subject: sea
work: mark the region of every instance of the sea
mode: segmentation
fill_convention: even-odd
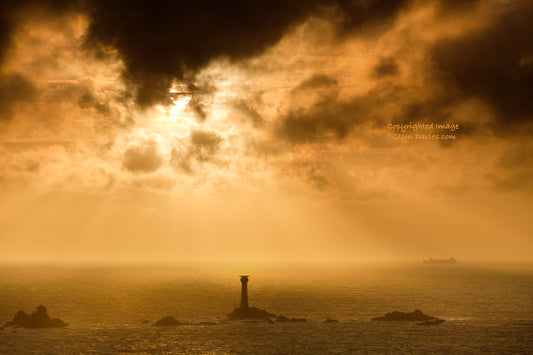
[[[33,312],[39,304],[45,305],[50,316],[60,318],[69,324],[67,328],[31,330],[6,328],[0,331],[0,354],[533,354],[533,268],[529,265],[516,266],[471,264],[429,265],[420,263],[411,265],[359,266],[336,268],[270,268],[243,270],[250,278],[248,289],[250,305],[279,315],[308,319],[306,323],[227,322],[226,315],[239,305],[241,293],[238,270],[206,269],[180,266],[2,265],[0,269],[0,325],[10,320],[17,311]],[[416,310],[447,321],[439,325],[423,326],[413,322],[378,322],[370,319],[395,311],[411,312]],[[155,321],[169,314],[186,325],[162,327],[150,326]],[[327,318],[338,322],[326,322]]]

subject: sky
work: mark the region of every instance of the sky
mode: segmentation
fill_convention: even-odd
[[[533,261],[533,220],[530,216],[533,199],[533,57],[533,3],[519,0],[454,1],[434,0],[307,0],[158,2],[90,0],[3,1],[0,11],[0,261],[106,261],[271,264],[291,263],[342,264],[455,257],[461,261]]]

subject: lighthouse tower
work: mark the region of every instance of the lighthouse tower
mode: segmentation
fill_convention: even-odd
[[[248,309],[248,301],[247,288],[247,284],[249,279],[249,275],[240,275],[241,287],[241,302],[240,307],[243,311]]]

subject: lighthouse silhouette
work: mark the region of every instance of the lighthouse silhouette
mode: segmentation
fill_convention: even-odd
[[[249,278],[250,275],[240,275],[241,287],[241,302],[240,307],[243,311],[248,309],[248,302],[247,285]]]
[[[249,307],[248,301],[248,297],[247,286],[249,279],[250,275],[239,275],[241,283],[241,302],[239,307],[235,308],[232,312],[227,315],[230,320],[238,320],[253,319],[257,320],[261,319],[265,320],[271,318],[276,318],[277,316],[264,310],[254,307]]]

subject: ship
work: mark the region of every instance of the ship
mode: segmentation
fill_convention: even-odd
[[[454,258],[453,257],[446,259],[434,259],[430,257],[429,259],[423,259],[423,263],[426,264],[455,264],[459,262]]]

